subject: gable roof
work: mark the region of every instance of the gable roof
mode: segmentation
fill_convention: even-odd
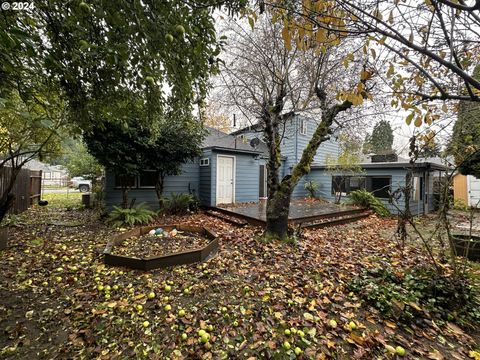
[[[235,136],[210,127],[204,127],[207,129],[208,133],[202,144],[202,149],[213,149],[211,148],[222,149],[232,151],[243,152],[256,153],[258,154],[262,152],[255,148],[251,146],[249,142],[245,143],[239,138]]]

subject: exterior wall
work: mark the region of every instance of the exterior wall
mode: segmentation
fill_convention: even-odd
[[[332,193],[332,174],[326,172],[322,169],[312,169],[311,173],[305,177],[305,180],[313,180],[319,185],[318,194],[319,197],[332,201],[334,200],[334,196]],[[368,176],[391,176],[391,189],[394,191],[406,185],[406,169],[366,169],[363,175]],[[414,201],[413,198],[410,202],[410,209],[413,215],[419,215],[423,214],[424,206],[423,201]],[[380,199],[393,214],[399,213],[397,209],[394,205],[389,203],[387,199]],[[404,199],[400,198],[397,205],[401,210],[405,207]],[[423,171],[422,173],[414,174],[414,176],[424,176]],[[424,189],[423,195],[426,196],[425,187]]]
[[[216,204],[217,160],[217,155],[222,155],[235,157],[235,185],[234,189],[235,193],[235,203],[259,201],[259,169],[260,161],[255,159],[253,155],[249,154],[236,153],[213,151],[211,158],[211,194],[210,203],[204,205],[215,206]]]
[[[453,181],[454,199],[457,200],[461,200],[465,202],[465,204],[468,204],[468,193],[467,180],[467,176],[460,174],[458,174],[454,176]]]
[[[199,171],[198,158],[193,162],[187,163],[182,166],[182,174],[175,176],[169,176],[165,178],[164,195],[167,197],[173,193],[190,193],[196,196],[199,196]],[[105,200],[107,209],[111,209],[112,205],[120,205],[122,201],[122,194],[121,189],[115,188],[115,177],[113,172],[107,170],[105,181]],[[128,191],[129,201],[136,199],[135,203],[138,204],[144,202],[148,204],[153,209],[158,209],[158,202],[154,188],[135,188]]]
[[[199,166],[199,197],[201,204],[206,206],[210,206],[212,201],[211,185],[212,179],[212,166],[213,158],[211,150],[205,150],[200,158],[208,158],[211,163],[207,166]]]

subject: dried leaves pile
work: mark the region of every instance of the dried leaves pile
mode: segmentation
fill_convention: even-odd
[[[183,218],[170,218],[168,222],[208,226],[219,234],[221,248],[217,256],[205,263],[148,272],[143,272],[103,266],[99,252],[112,234],[88,211],[60,211],[49,209],[31,209],[28,214],[33,221],[11,231],[11,247],[2,253],[0,287],[0,349],[2,357],[14,359],[45,356],[49,358],[149,358],[153,359],[178,358],[310,358],[317,359],[330,358],[351,359],[394,358],[395,348],[399,346],[406,350],[405,358],[462,359],[475,355],[475,344],[479,342],[478,331],[468,333],[452,323],[440,328],[434,321],[407,327],[382,317],[346,289],[349,281],[367,269],[387,264],[401,272],[413,265],[427,261],[420,248],[410,247],[402,254],[396,249],[396,242],[380,234],[394,230],[395,222],[371,217],[358,223],[326,229],[306,231],[297,246],[276,242],[264,242],[260,236],[261,229],[253,227],[237,228],[218,219],[201,214]],[[50,225],[47,231],[42,223],[56,219],[82,221],[82,226],[73,227]]]

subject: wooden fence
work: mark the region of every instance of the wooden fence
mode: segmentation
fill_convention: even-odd
[[[34,204],[40,199],[41,193],[41,185],[42,171],[35,171],[27,169],[21,169],[18,175],[12,190],[12,192],[15,196],[14,202],[9,212],[16,214],[20,213],[28,209],[30,205]],[[0,171],[0,193],[3,193],[4,189],[8,186],[12,169],[8,167],[3,167]]]

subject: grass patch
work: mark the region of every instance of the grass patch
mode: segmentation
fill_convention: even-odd
[[[50,204],[47,206],[59,208],[76,209],[82,207],[81,201],[82,193],[77,192],[73,192],[69,193],[65,192],[66,193],[44,193],[42,197],[43,200],[47,200]]]

